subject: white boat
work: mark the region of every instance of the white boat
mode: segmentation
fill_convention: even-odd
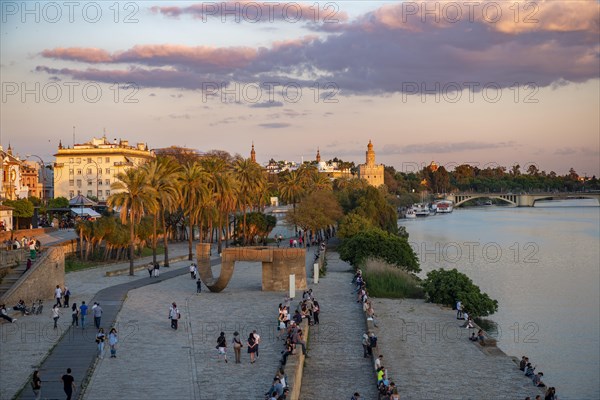
[[[413,209],[412,208],[408,208],[405,213],[405,218],[409,219],[413,219],[416,218],[416,215]]]
[[[487,200],[482,204],[485,206],[491,206],[493,205],[492,200]]]
[[[437,213],[451,213],[453,210],[453,202],[449,200],[440,200],[435,203],[437,207]]]
[[[435,210],[431,209],[429,205],[424,203],[418,203],[413,205],[412,210],[413,210],[416,217],[426,217],[431,215],[435,215]]]

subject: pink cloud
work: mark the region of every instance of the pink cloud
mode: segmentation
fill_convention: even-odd
[[[42,57],[68,60],[81,61],[91,63],[105,63],[112,62],[113,58],[110,53],[104,50],[96,48],[55,48],[57,49],[45,50],[41,52]]]

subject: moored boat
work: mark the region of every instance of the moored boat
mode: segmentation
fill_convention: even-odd
[[[440,200],[435,203],[437,207],[437,213],[451,213],[453,210],[453,202],[449,200]]]

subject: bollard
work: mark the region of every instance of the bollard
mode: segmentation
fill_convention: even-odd
[[[319,263],[314,263],[313,268],[314,268],[313,279],[313,283],[316,284],[318,283],[319,279]]]
[[[289,298],[292,299],[295,297],[295,274],[290,274],[289,277]]]

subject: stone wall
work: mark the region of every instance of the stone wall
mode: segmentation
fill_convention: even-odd
[[[15,283],[11,289],[2,296],[0,303],[4,303],[10,308],[22,298],[28,306],[36,299],[53,299],[56,285],[60,285],[62,289],[65,284],[64,255],[61,247],[49,247],[39,257],[39,262],[35,263],[31,270],[25,272],[21,278]]]
[[[0,241],[2,242],[12,238],[13,239],[20,239],[24,236],[28,237],[34,237],[38,235],[50,232],[53,232],[57,230],[56,228],[38,228],[34,229],[27,229],[8,231],[4,231],[0,232]]]

